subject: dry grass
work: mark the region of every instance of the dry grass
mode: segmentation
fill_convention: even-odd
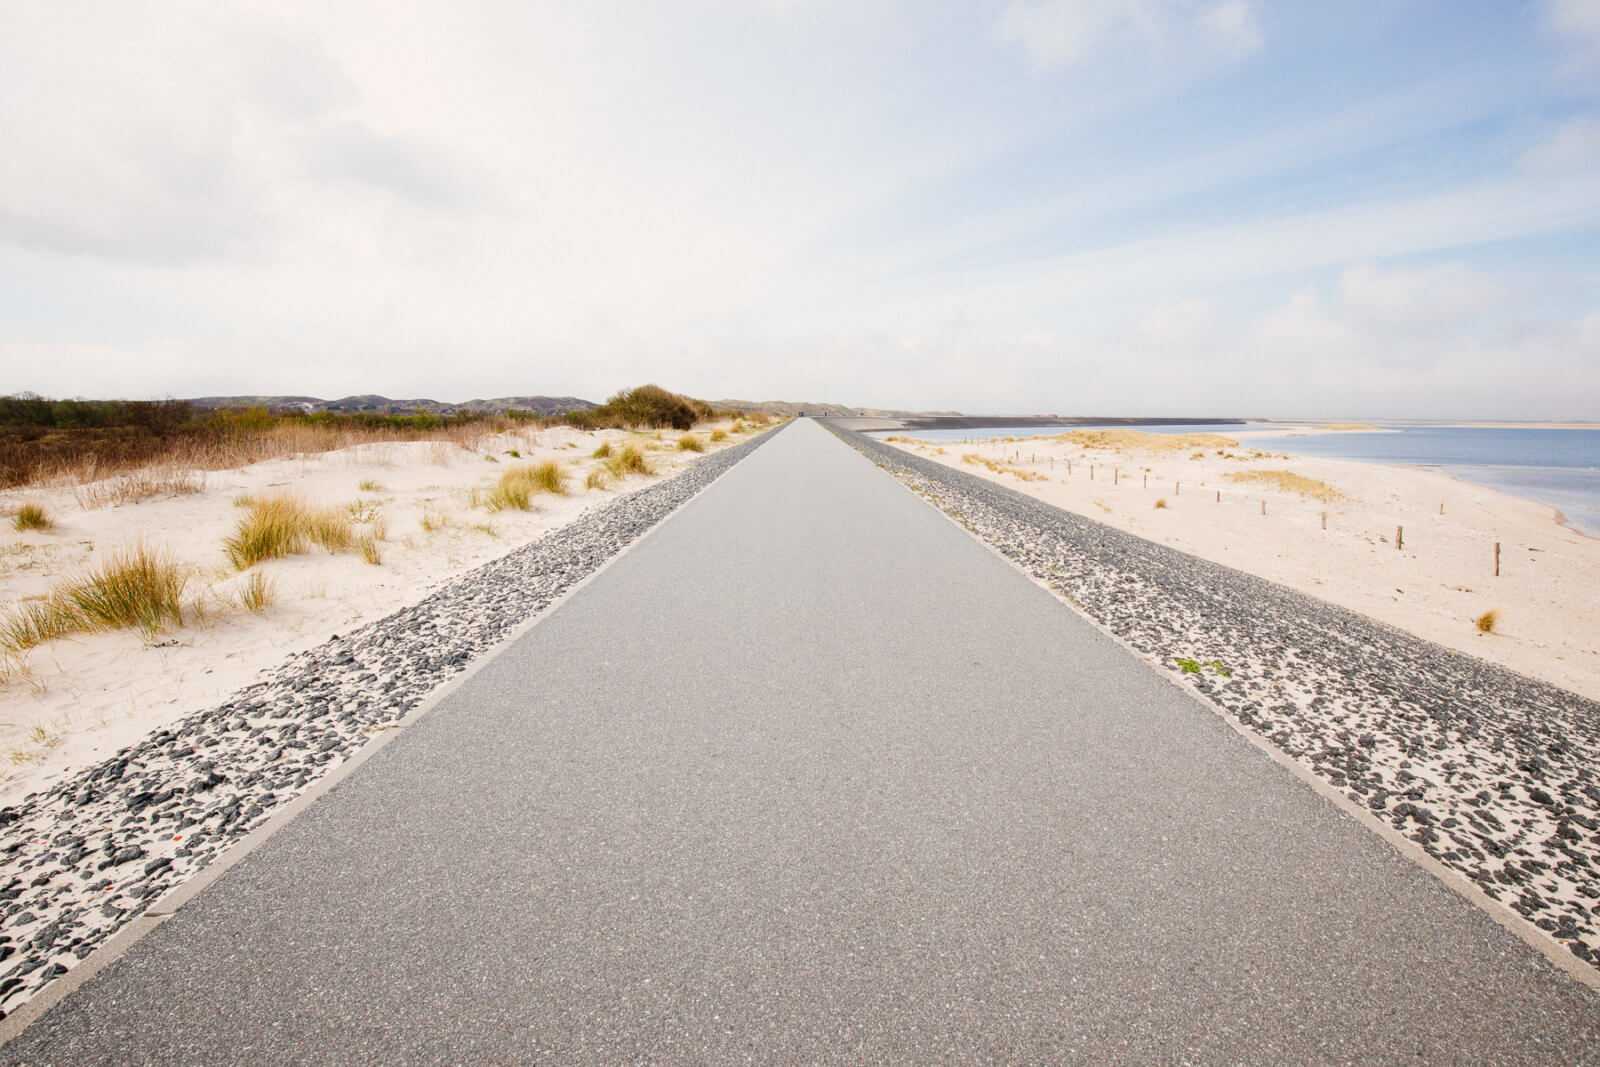
[[[203,473],[195,469],[170,466],[157,466],[134,471],[104,480],[92,481],[79,485],[73,492],[81,508],[88,510],[135,503],[151,498],[194,494],[204,491],[205,479]]]
[[[1008,474],[1024,482],[1041,481],[1047,481],[1048,477],[1043,474],[1030,470],[1005,464],[976,453],[964,453],[963,458],[964,463],[983,466],[992,473],[999,474]]]
[[[730,426],[729,433],[737,435],[747,432],[747,429],[743,422],[737,420]]]
[[[334,553],[349,550],[356,541],[349,512],[341,509],[312,509],[294,497],[277,496],[253,500],[233,535],[224,540],[223,548],[231,564],[238,570],[245,570],[259,562],[304,552],[313,542]]]
[[[1154,509],[1167,509],[1168,505],[1165,498],[1158,498],[1154,504]]]
[[[13,528],[18,531],[47,531],[53,529],[55,524],[48,514],[45,508],[35,503],[29,503],[21,505],[13,518]]]
[[[238,602],[243,609],[253,614],[260,614],[273,603],[276,597],[276,591],[269,578],[261,571],[252,571],[237,595]]]
[[[357,542],[358,550],[364,562],[370,565],[381,565],[382,557],[377,538],[370,534],[360,536]]]
[[[648,460],[638,448],[630,444],[616,451],[605,463],[606,470],[613,477],[620,480],[631,474],[650,475],[656,473]]]
[[[681,451],[700,453],[705,452],[705,443],[697,436],[693,434],[686,434],[678,438],[676,448]]]
[[[377,521],[381,513],[380,504],[376,501],[358,499],[347,505],[346,510],[352,521],[358,523],[368,523]]]
[[[728,438],[727,432],[719,428],[711,431],[709,435],[710,441],[714,443],[721,442]]]
[[[567,473],[553,460],[536,465],[514,467],[503,474],[487,498],[487,505],[491,511],[514,510],[530,510],[533,496],[540,492],[565,494]]]
[[[1050,439],[1077,445],[1083,448],[1119,452],[1174,452],[1202,448],[1229,448],[1238,446],[1238,441],[1222,435],[1205,433],[1177,434],[1162,434],[1129,429],[1111,429],[1107,430],[1075,430],[1056,436]]]
[[[585,479],[585,488],[591,490],[606,490],[609,486],[609,479],[604,471],[598,468],[589,471]]]
[[[1474,620],[1474,624],[1478,632],[1482,634],[1491,634],[1495,631],[1498,620],[1498,612],[1492,609],[1483,613]]]
[[[420,527],[425,533],[432,534],[450,527],[452,523],[448,516],[441,512],[425,510],[420,520]]]
[[[1285,470],[1263,470],[1227,473],[1226,477],[1229,481],[1247,484],[1266,485],[1284,492],[1296,494],[1306,498],[1326,502],[1333,502],[1343,499],[1343,494],[1327,483]]]
[[[169,625],[183,624],[182,596],[187,580],[187,573],[163,554],[142,545],[113,554],[109,560],[82,577],[63,583],[42,600],[24,603],[0,624],[0,649],[13,656],[47,641],[77,633],[136,628],[148,637]]]
[[[366,492],[384,492],[384,486],[375,480],[369,479],[364,479],[358,483],[358,490]]]
[[[592,453],[592,457],[598,459],[605,459],[611,457],[613,453],[612,444],[608,441],[601,443]]]

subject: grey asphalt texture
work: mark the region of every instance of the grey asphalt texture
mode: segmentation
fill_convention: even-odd
[[[1596,1059],[1600,1000],[1263,755],[1221,721],[820,427],[799,421],[740,463],[239,865],[4,1049],[1,1060],[26,1063],[913,1062],[939,1061],[1576,1063]]]

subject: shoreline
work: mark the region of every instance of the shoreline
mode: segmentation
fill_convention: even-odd
[[[1015,490],[1119,530],[1252,574],[1362,614],[1430,641],[1589,697],[1600,700],[1600,607],[1582,592],[1600,586],[1600,539],[1563,521],[1556,506],[1451,474],[1447,468],[1256,450],[1247,434],[1234,434],[1238,447],[1193,449],[1086,448],[1048,438],[992,439],[973,446],[870,434],[870,439]],[[1294,478],[1329,498],[1315,499],[1296,491]],[[1491,632],[1481,633],[1474,620],[1492,613]],[[1501,544],[1501,575],[1494,576],[1494,544]]]

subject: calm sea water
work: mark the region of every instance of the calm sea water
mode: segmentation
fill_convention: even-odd
[[[1430,467],[1471,482],[1559,508],[1571,526],[1593,536],[1600,536],[1600,429],[1558,429],[1458,427],[1398,424],[1384,426],[1383,431],[1285,435],[1249,439],[1249,446],[1308,455]],[[1082,427],[997,428],[901,431],[927,440],[950,442],[1008,436],[1022,437],[1047,436]],[[1264,423],[1231,426],[1189,425],[1130,427],[1150,432],[1229,432],[1264,429]]]
[[[1033,427],[993,427],[977,429],[936,429],[872,431],[876,435],[896,435],[913,436],[923,440],[948,442],[977,441],[1007,436],[1020,438],[1055,435],[1079,429],[1095,429],[1118,428],[1158,433],[1175,433],[1208,432],[1226,434],[1230,432],[1261,427],[1244,424],[1224,425],[1207,424],[1201,425],[1173,424],[1172,425],[1120,426],[1101,425]]]
[[[1458,427],[1404,425],[1385,428],[1386,432],[1349,432],[1251,439],[1251,447],[1271,448],[1290,453],[1432,467],[1462,479],[1559,508],[1571,526],[1591,535],[1600,536],[1600,429],[1553,429]]]

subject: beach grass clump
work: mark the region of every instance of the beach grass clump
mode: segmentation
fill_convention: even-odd
[[[364,562],[374,566],[382,564],[382,556],[378,539],[371,534],[365,534],[357,539],[357,548]]]
[[[748,429],[742,421],[736,420],[730,427],[729,432],[735,435],[746,433]]]
[[[262,614],[276,599],[276,591],[271,581],[263,571],[251,571],[237,595],[240,607],[253,614]]]
[[[606,490],[609,486],[609,480],[604,470],[597,468],[589,471],[585,479],[585,488],[589,490]]]
[[[567,492],[566,473],[559,464],[553,461],[546,461],[530,468],[530,475],[535,485],[542,491],[563,496]]]
[[[13,528],[18,531],[47,531],[53,529],[55,524],[44,507],[35,503],[26,503],[20,506],[13,518]]]
[[[447,515],[441,512],[430,510],[425,510],[419,521],[420,527],[424,533],[432,534],[448,528],[452,522]],[[493,506],[493,497],[491,496],[490,510],[501,510]]]
[[[1158,498],[1154,504],[1154,509],[1160,510],[1161,509],[1167,509],[1168,505],[1165,498]]]
[[[182,594],[187,583],[187,573],[164,554],[142,545],[113,554],[109,560],[80,578],[63,583],[42,599],[22,604],[0,624],[0,648],[12,656],[45,642],[77,633],[136,628],[149,637],[169,625],[183,624]]]
[[[1475,627],[1480,634],[1491,634],[1495,631],[1498,621],[1498,610],[1491,609],[1478,616],[1474,621]]]
[[[600,444],[591,454],[594,459],[605,459],[611,457],[613,453],[612,445],[608,440]]]
[[[718,428],[711,431],[709,435],[710,441],[714,443],[725,441],[728,437],[727,431]]]
[[[677,439],[677,450],[702,454],[705,450],[705,442],[695,434],[686,434]]]
[[[363,479],[358,484],[358,490],[365,492],[384,492],[384,486],[376,480],[370,479]]]
[[[1327,483],[1286,470],[1260,470],[1253,471],[1230,472],[1225,476],[1229,481],[1248,484],[1266,485],[1281,491],[1324,502],[1333,502],[1343,499],[1343,494]]]
[[[641,451],[630,443],[617,450],[605,463],[606,470],[613,477],[620,480],[631,474],[650,475],[655,473],[653,467]]]
[[[306,551],[305,507],[292,497],[269,497],[251,501],[234,534],[223,541],[223,548],[230,562],[237,570],[244,570],[264,560],[280,558]]]
[[[253,499],[233,535],[224,539],[223,548],[231,564],[238,570],[245,570],[259,562],[302,553],[313,543],[335,553],[350,550],[355,542],[351,513],[345,508],[310,508],[297,498],[288,495]]]
[[[515,467],[505,472],[487,497],[487,505],[491,511],[514,510],[530,510],[533,496],[541,491],[563,495],[566,491],[566,472],[554,460],[539,464]]]

